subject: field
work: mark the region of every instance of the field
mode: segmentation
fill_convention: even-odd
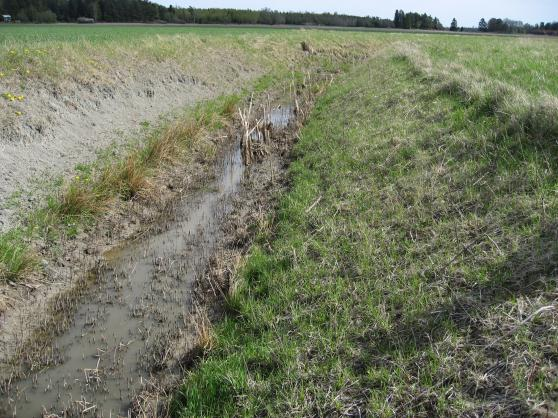
[[[146,196],[155,200],[158,177],[177,175],[167,167],[207,167],[218,155],[213,137],[238,128],[237,110],[245,108],[249,97],[279,97],[281,102],[307,99],[293,137],[297,139],[283,165],[290,164],[280,185],[257,191],[271,201],[256,210],[258,199],[246,200],[244,210],[256,213],[248,224],[230,230],[236,256],[206,261],[197,283],[208,281],[215,297],[198,301],[209,314],[197,317],[197,344],[182,360],[179,380],[151,397],[166,397],[162,411],[173,416],[555,416],[558,412],[558,86],[558,40],[541,38],[242,28],[15,26],[0,29],[0,93],[25,94],[25,100],[3,100],[2,111],[31,113],[35,104],[22,87],[70,89],[78,85],[112,86],[145,76],[144,68],[192,76],[210,88],[199,105],[132,136],[121,151],[89,162],[87,183],[68,171],[33,208],[14,209],[21,220],[0,235],[0,275],[7,289],[39,275],[44,282],[52,279],[36,258],[55,261],[66,242],[82,241],[107,227],[106,210],[122,213]],[[311,46],[309,54],[301,51],[301,42]],[[107,181],[106,170],[119,173]]]

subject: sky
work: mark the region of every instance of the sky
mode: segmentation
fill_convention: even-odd
[[[438,17],[447,27],[455,16],[460,26],[477,26],[481,16],[487,20],[492,17],[508,18],[534,24],[543,21],[558,21],[558,0],[412,0],[342,0],[197,0],[154,0],[155,2],[166,5],[175,5],[185,7],[209,8],[214,7],[220,8],[261,9],[266,7],[274,10],[289,11],[333,12],[363,16],[369,15],[387,18],[392,18],[396,9],[425,13]]]

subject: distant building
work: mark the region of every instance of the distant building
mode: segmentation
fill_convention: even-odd
[[[77,20],[78,23],[83,24],[91,24],[95,23],[95,19],[91,18],[83,17],[79,17]]]
[[[11,15],[2,15],[2,22],[5,23],[9,23],[13,20],[12,19]]]

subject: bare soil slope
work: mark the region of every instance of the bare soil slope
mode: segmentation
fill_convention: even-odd
[[[102,85],[85,85],[72,82],[67,82],[56,88],[37,81],[28,89],[29,93],[21,107],[22,117],[14,113],[3,116],[9,120],[0,129],[0,232],[14,223],[13,214],[17,206],[31,205],[31,202],[18,202],[13,197],[15,192],[26,190],[33,179],[43,179],[61,175],[69,175],[76,164],[92,161],[99,150],[104,149],[112,143],[122,141],[127,133],[134,132],[143,122],[154,123],[163,115],[237,88],[247,80],[252,79],[260,73],[254,68],[247,68],[238,62],[230,62],[225,56],[220,64],[221,71],[220,78],[209,83],[195,74],[186,72],[177,65],[167,64],[152,68],[145,68],[136,74],[121,77],[118,83]]]

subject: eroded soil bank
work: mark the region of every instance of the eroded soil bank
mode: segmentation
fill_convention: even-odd
[[[126,416],[130,399],[150,378],[150,371],[176,354],[171,341],[183,333],[191,305],[190,297],[191,285],[218,241],[220,220],[230,212],[230,197],[239,189],[244,169],[237,146],[223,152],[216,170],[216,181],[208,184],[208,188],[183,196],[170,207],[160,225],[150,235],[105,253],[103,263],[95,272],[95,289],[89,293],[76,313],[72,327],[56,341],[52,367],[13,385],[7,394],[14,399],[13,408],[21,418],[37,416],[43,411],[80,413],[92,406],[97,415],[108,416],[112,413]],[[187,344],[192,335],[185,335]]]
[[[256,67],[249,68],[238,62],[226,60],[220,63],[222,71],[218,79],[210,81],[194,72],[186,72],[177,65],[165,64],[144,73],[121,76],[118,82],[104,83],[93,82],[89,85],[67,82],[61,87],[54,87],[33,81],[27,88],[29,92],[24,101],[17,106],[23,116],[4,115],[0,129],[0,233],[17,224],[16,213],[34,208],[34,203],[40,200],[46,181],[73,174],[75,165],[92,162],[98,153],[112,144],[121,144],[143,126],[156,125],[161,118],[172,117],[172,113],[182,110],[199,102],[239,88],[261,74]]]

